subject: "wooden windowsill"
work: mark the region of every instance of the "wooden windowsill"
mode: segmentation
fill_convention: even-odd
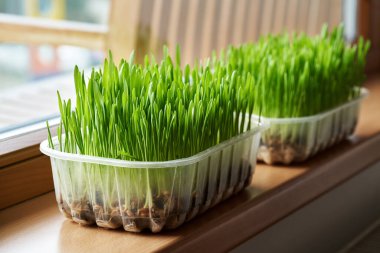
[[[139,234],[129,233],[122,230],[107,230],[95,227],[84,227],[67,220],[59,213],[53,191],[33,199],[0,211],[0,252],[109,252],[111,249],[116,252],[183,251],[197,252],[209,249],[213,252],[225,251],[234,247],[293,212],[334,187],[364,170],[371,164],[380,160],[380,77],[370,79],[367,85],[370,91],[370,95],[363,103],[355,137],[323,152],[307,162],[293,166],[270,166],[258,163],[252,185],[239,194],[215,207],[188,223],[173,231],[167,231],[157,234],[145,233]]]

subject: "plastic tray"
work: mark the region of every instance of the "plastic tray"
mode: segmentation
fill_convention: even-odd
[[[263,161],[268,164],[280,163],[287,164],[294,162],[300,162],[305,160],[319,152],[339,142],[353,134],[357,123],[360,102],[368,95],[368,91],[362,87],[360,97],[353,100],[326,112],[312,116],[296,118],[269,118],[261,117],[262,121],[270,125],[270,127],[262,133],[258,154],[258,160]],[[254,120],[259,116],[253,116]]]
[[[261,124],[255,128],[232,138],[215,146],[188,158],[162,162],[137,162],[103,158],[62,152],[49,148],[47,140],[41,143],[40,148],[41,152],[49,156],[51,160],[56,197],[60,211],[67,217],[78,223],[88,225],[96,223],[100,227],[115,229],[122,226],[127,231],[139,232],[145,229],[149,229],[153,232],[159,232],[164,228],[173,229],[249,185],[256,165],[256,158],[261,132],[266,127]],[[56,136],[52,143],[58,148],[58,141]]]

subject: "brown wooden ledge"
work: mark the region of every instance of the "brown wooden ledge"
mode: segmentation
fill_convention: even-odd
[[[363,103],[355,137],[321,153],[307,162],[293,166],[270,166],[262,164],[258,164],[251,186],[231,199],[220,204],[192,221],[173,231],[168,231],[158,234],[145,233],[137,234],[126,232],[122,230],[113,231],[94,227],[84,227],[65,219],[59,212],[52,192],[0,211],[0,235],[1,241],[0,252],[111,252],[147,252],[151,251],[172,252],[186,251],[193,252],[212,250],[212,252],[225,251],[238,245],[326,192],[359,173],[380,159],[380,76],[368,81],[366,86],[370,89],[370,95]]]

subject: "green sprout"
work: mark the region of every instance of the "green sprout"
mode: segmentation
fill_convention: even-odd
[[[74,76],[76,95],[76,103],[74,108],[70,99],[63,102],[58,91],[58,100],[61,117],[61,123],[58,127],[60,150],[64,152],[135,161],[165,161],[189,157],[247,130],[248,119],[242,116],[253,112],[254,108],[253,98],[254,92],[253,78],[249,73],[238,75],[236,71],[221,66],[211,69],[210,65],[196,66],[192,69],[187,65],[183,70],[180,66],[180,57],[177,51],[175,64],[165,49],[165,57],[159,65],[146,58],[144,66],[133,63],[133,53],[129,62],[122,59],[118,67],[114,63],[111,55],[104,62],[103,70],[93,70],[87,83],[83,73],[75,66]],[[65,138],[61,137],[65,132]],[[51,143],[51,135],[48,142]]]
[[[344,39],[344,30],[342,25],[335,28],[330,34],[325,24],[319,36],[311,37],[304,34],[293,34],[271,35],[261,38],[256,44],[244,44],[238,47],[229,47],[227,51],[222,53],[219,58],[214,57],[214,65],[224,64],[241,73],[251,73],[255,87],[253,99],[258,106],[255,107],[254,113],[267,117],[284,118],[290,118],[314,115],[326,111],[353,99],[360,95],[360,87],[364,79],[365,58],[370,46],[369,42],[360,37],[356,45],[347,45]]]
[[[143,65],[133,63],[133,53],[128,61],[122,59],[117,67],[110,54],[102,69],[92,71],[87,81],[77,66],[74,71],[76,98],[75,106],[70,100],[62,100],[58,91],[58,101],[61,117],[61,122],[57,129],[58,141],[55,145],[49,131],[49,146],[62,152],[133,161],[167,161],[189,157],[251,129],[251,120],[246,115],[252,114],[254,110],[253,96],[254,92],[253,77],[248,73],[240,74],[222,65],[214,67],[210,64],[182,67],[178,48],[174,63],[165,48],[163,60],[158,64],[153,57],[145,57]],[[160,226],[165,223],[168,216],[174,216],[189,204],[192,196],[204,194],[203,189],[197,186],[203,183],[194,179],[218,168],[204,168],[201,173],[192,165],[169,168],[127,168],[96,164],[57,160],[54,172],[60,183],[59,189],[63,205],[71,207],[68,215],[88,225],[94,220],[91,215],[92,210],[98,222],[105,221],[107,227],[118,227],[121,221],[110,221],[109,216],[118,220],[122,211],[124,216],[133,217],[144,216],[148,208],[150,215],[161,215]],[[148,225],[133,223],[134,230],[142,229]],[[192,203],[199,205],[199,201]]]
[[[280,162],[289,163],[295,159],[299,161],[306,159],[311,154],[322,147],[326,147],[329,140],[325,140],[321,133],[326,132],[333,132],[337,129],[343,129],[343,125],[355,124],[356,119],[345,119],[342,115],[335,126],[331,126],[328,120],[315,123],[307,120],[292,121],[292,119],[315,115],[328,111],[348,102],[357,99],[360,95],[360,88],[365,77],[364,72],[366,56],[371,43],[360,37],[357,44],[347,45],[344,39],[344,30],[342,25],[329,32],[326,24],[318,36],[311,37],[301,33],[262,36],[257,43],[249,43],[235,47],[231,46],[217,57],[215,53],[212,61],[215,66],[224,65],[240,74],[250,73],[254,87],[252,98],[256,104],[253,113],[267,118],[271,124],[270,128],[262,134],[259,155],[259,159],[263,159],[262,153],[271,154],[264,159],[268,163]],[[319,132],[310,137],[310,127],[315,127]],[[311,140],[321,139],[318,145],[310,145]],[[349,135],[351,131],[340,132],[339,135]],[[286,119],[282,121],[274,121],[273,118]],[[353,125],[348,129],[354,129]]]

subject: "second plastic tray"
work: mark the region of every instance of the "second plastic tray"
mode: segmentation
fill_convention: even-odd
[[[165,228],[175,228],[216,204],[249,185],[256,163],[257,150],[261,132],[264,128],[261,124],[257,127],[230,139],[191,157],[182,159],[163,162],[136,162],[66,153],[50,148],[47,141],[41,143],[40,148],[43,153],[51,157],[53,175],[56,197],[60,211],[67,217],[81,224],[96,224],[101,227],[114,229],[122,226],[127,231],[139,232],[144,229],[149,229],[153,232],[158,232]],[[56,136],[53,140],[53,144],[58,148],[58,141]]]
[[[312,116],[296,118],[269,118],[261,117],[261,121],[269,123],[270,127],[262,133],[258,154],[258,160],[263,161],[268,164],[280,163],[287,164],[294,162],[301,162],[314,155],[318,152],[337,143],[353,134],[356,127],[360,103],[369,93],[365,88],[361,88],[361,95],[357,98],[338,107],[326,112]],[[253,116],[253,120],[259,117]]]

